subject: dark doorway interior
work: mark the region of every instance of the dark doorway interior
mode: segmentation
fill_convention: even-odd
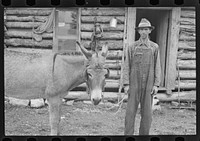
[[[155,28],[151,33],[150,36],[150,40],[157,43],[159,46],[160,51],[160,55],[162,71],[162,79],[161,86],[164,87],[165,85],[165,73],[166,67],[167,49],[168,34],[169,24],[169,19],[170,11],[168,10],[157,10],[141,9],[137,9],[136,14],[136,28],[143,17],[144,18],[148,19]],[[139,35],[136,31],[135,40],[137,40],[139,39]]]

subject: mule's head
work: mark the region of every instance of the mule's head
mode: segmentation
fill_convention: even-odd
[[[94,53],[90,59],[89,64],[89,66],[87,68],[87,84],[88,88],[92,103],[95,105],[100,104],[98,103],[102,100],[104,87],[105,85],[105,79],[108,78],[109,74],[109,70],[106,66],[105,68],[105,62],[107,54],[107,50],[108,50],[107,46],[103,46],[101,51],[99,52]]]
[[[105,84],[105,78],[107,78],[109,74],[109,70],[106,68],[88,68],[87,71],[87,83],[88,89],[92,103],[95,105],[99,104],[99,103],[102,99],[103,95],[102,91],[103,91]]]
[[[94,54],[84,53],[83,51],[83,53],[86,57],[88,60],[88,65],[86,71],[86,83],[88,87],[88,92],[89,92],[92,103],[95,105],[100,104],[98,103],[102,100],[103,94],[102,90],[103,91],[105,84],[105,80],[109,75],[109,69],[105,67],[105,62],[108,50],[107,45],[104,45],[101,51],[93,53]]]

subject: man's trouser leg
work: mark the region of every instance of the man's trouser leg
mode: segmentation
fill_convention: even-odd
[[[150,127],[151,127],[152,117],[152,100],[153,98],[151,94],[150,93],[146,93],[146,92],[142,94],[141,103],[141,120],[140,124],[139,135],[149,135]]]
[[[139,101],[137,97],[136,98],[136,94],[129,94],[131,95],[128,100],[126,111],[125,122],[125,129],[124,134],[127,135],[132,135],[134,134],[135,118],[137,112]]]

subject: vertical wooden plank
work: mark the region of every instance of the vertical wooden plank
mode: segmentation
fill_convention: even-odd
[[[136,17],[136,8],[132,7],[128,7],[127,22],[127,42],[128,46],[134,43],[135,41],[135,31]]]
[[[181,9],[180,7],[176,8],[178,7],[174,8],[173,8],[171,12],[170,22],[169,31],[169,36],[167,54],[166,71],[166,77],[165,82],[167,90],[171,90],[175,88],[176,70],[176,66],[177,52],[178,48],[179,32],[179,28]]]
[[[78,33],[78,41],[81,42],[81,13],[82,9],[80,8],[78,8],[78,20],[77,25],[78,29],[76,30],[78,30],[77,35]],[[80,49],[76,43],[76,50],[79,51],[80,51]]]
[[[55,15],[54,13],[55,17],[53,23],[53,52],[55,52],[53,53],[58,52],[58,41],[56,35],[57,29],[57,25],[58,21],[57,23],[58,17],[58,13],[56,9],[53,11],[55,11]]]

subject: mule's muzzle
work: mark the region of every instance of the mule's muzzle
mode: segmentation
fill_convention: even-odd
[[[92,101],[94,105],[98,105],[101,101],[101,99],[92,99]]]
[[[93,89],[95,90],[91,91],[91,100],[94,105],[97,105],[101,102],[102,98],[102,90],[100,89]]]

